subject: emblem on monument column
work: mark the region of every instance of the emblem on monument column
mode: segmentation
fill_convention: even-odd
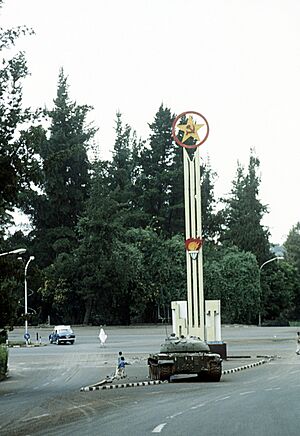
[[[194,260],[197,258],[199,251],[203,244],[203,239],[199,238],[190,238],[185,241],[185,246],[187,251],[190,255],[193,260]]]
[[[209,126],[207,121],[205,117],[199,113],[194,111],[186,111],[177,116],[174,121],[172,127],[172,135],[177,144],[185,148],[191,149],[196,148],[206,141],[209,133]]]

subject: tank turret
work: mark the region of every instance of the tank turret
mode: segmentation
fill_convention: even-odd
[[[175,335],[176,334],[172,334],[166,338],[164,343],[161,344],[160,351],[162,353],[170,353],[172,352],[181,353],[188,352],[186,353],[203,352],[210,352],[210,349],[207,343],[199,338],[200,337],[192,336],[187,337],[181,336],[180,338]]]

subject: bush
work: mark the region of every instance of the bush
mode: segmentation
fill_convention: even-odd
[[[3,346],[0,346],[0,380],[3,380],[5,377],[7,372],[8,366],[8,352],[7,347]]]
[[[263,321],[262,326],[265,327],[283,327],[290,326],[290,324],[288,320],[283,318],[276,318],[278,319],[270,320]]]
[[[6,329],[4,329],[0,331],[0,344],[5,344],[8,337]]]

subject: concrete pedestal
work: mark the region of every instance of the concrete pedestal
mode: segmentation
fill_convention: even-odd
[[[210,351],[214,353],[220,354],[221,358],[224,360],[228,359],[227,358],[227,344],[223,342],[207,342],[210,348]]]

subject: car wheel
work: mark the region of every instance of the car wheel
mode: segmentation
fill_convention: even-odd
[[[70,341],[70,344],[73,345],[74,345],[74,341]]]

